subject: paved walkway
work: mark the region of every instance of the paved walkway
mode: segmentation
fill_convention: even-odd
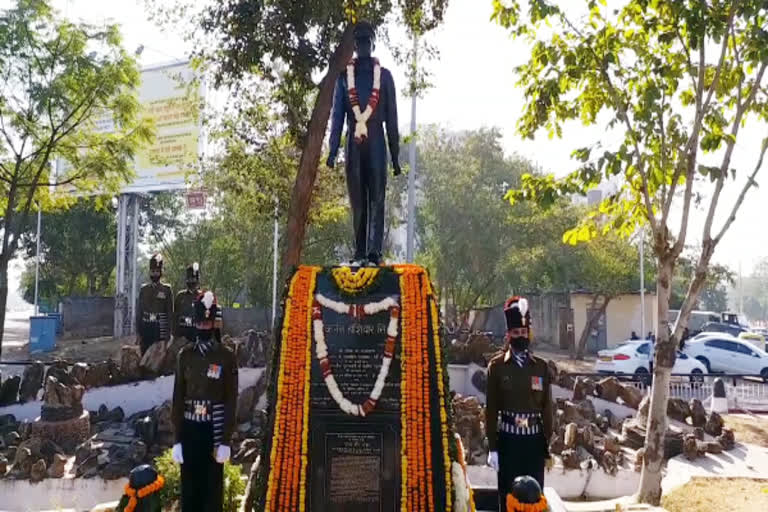
[[[747,444],[737,444],[733,450],[717,454],[708,454],[693,461],[689,461],[682,455],[671,459],[668,463],[666,475],[662,483],[663,492],[667,493],[687,483],[693,476],[712,477],[729,477],[768,478],[768,448]]]

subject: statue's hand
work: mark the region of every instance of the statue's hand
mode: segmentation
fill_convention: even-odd
[[[400,166],[399,162],[393,162],[394,171],[393,172],[394,176],[398,176],[402,174],[402,170]]]
[[[335,165],[335,157],[331,155],[329,155],[326,163],[327,167],[333,169]]]

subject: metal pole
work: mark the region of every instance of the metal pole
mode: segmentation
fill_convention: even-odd
[[[406,258],[409,263],[413,262],[414,253],[415,213],[415,192],[416,170],[416,142],[415,138],[416,126],[416,113],[417,95],[415,90],[412,90],[411,119],[410,129],[411,139],[409,147],[409,163],[407,217],[407,243]],[[417,54],[418,44],[416,36],[414,36],[413,43],[413,65],[414,81],[417,67]]]
[[[273,251],[273,275],[272,298],[272,328],[274,329],[276,319],[277,297],[278,264],[278,244],[279,230],[278,217],[279,203],[278,199],[275,199],[274,222]]]
[[[34,303],[34,314],[39,315],[39,276],[40,256],[41,234],[41,208],[38,202],[37,223],[36,246],[35,278]]]
[[[139,204],[138,197],[135,193],[130,196],[133,203],[133,213],[131,231],[130,263],[132,272],[131,279],[131,292],[129,312],[130,312],[130,330],[129,334],[134,335],[138,327],[136,323],[137,290],[138,286],[137,259],[138,243],[137,244],[138,226]]]
[[[645,334],[645,292],[644,269],[644,230],[641,231],[640,248],[639,255],[640,253],[640,287],[641,309],[640,327],[641,331],[640,333],[641,339],[644,339]]]

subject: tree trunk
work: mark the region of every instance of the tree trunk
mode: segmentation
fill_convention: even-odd
[[[669,336],[668,321],[668,313],[674,260],[670,258],[660,259],[657,280],[657,311],[658,319],[654,357],[653,379],[645,445],[645,450],[638,498],[640,502],[659,506],[661,494],[662,469],[664,464],[664,440],[667,427],[667,404],[669,396],[669,383],[676,356],[676,344],[673,336]]]
[[[318,94],[310,119],[288,212],[285,249],[282,267],[285,275],[300,262],[301,255],[311,201],[328,120],[330,115],[336,79],[352,56],[354,48],[353,33],[353,26],[349,25],[344,32],[341,41],[330,59],[328,71],[320,82]]]
[[[611,299],[609,296],[605,296],[599,310],[595,310],[600,295],[594,295],[590,309],[593,312],[588,317],[586,324],[581,334],[575,349],[575,356],[572,350],[572,358],[579,360],[583,360],[587,340],[590,334],[600,317],[604,314],[607,309],[608,304]]]
[[[6,314],[6,310],[8,291],[8,260],[5,258],[0,258],[0,360],[2,360],[2,352],[4,333],[4,327]]]

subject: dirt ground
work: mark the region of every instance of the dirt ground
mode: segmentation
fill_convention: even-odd
[[[39,360],[45,362],[61,359],[66,361],[95,362],[103,361],[111,357],[116,359],[123,344],[133,343],[136,338],[125,338],[117,340],[111,337],[103,337],[88,339],[57,339],[55,351],[44,353],[29,354],[27,345],[13,346],[3,349],[3,359],[9,361]]]
[[[737,441],[756,445],[764,447],[768,447],[768,420],[764,417],[741,415],[723,415],[726,427],[733,429]]]
[[[594,373],[595,357],[590,355],[585,355],[583,360],[576,360],[570,359],[570,355],[567,351],[548,345],[543,344],[541,345],[533,345],[532,347],[535,354],[540,357],[553,360],[561,370],[576,373]]]
[[[662,506],[670,512],[711,512],[721,510],[731,512],[758,512],[768,510],[768,479],[724,478],[702,478],[694,477],[689,483],[662,497]]]

